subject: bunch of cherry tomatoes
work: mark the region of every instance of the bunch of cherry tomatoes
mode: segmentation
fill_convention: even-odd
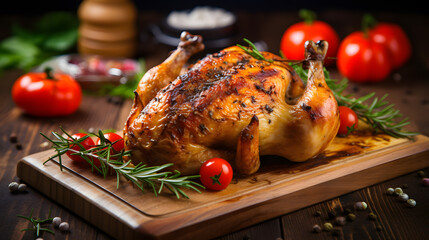
[[[304,59],[304,43],[308,40],[312,40],[316,42],[320,40],[326,40],[329,45],[327,54],[325,58],[325,66],[330,66],[336,63],[338,71],[345,77],[352,81],[361,83],[366,82],[379,82],[387,78],[393,70],[403,66],[409,59],[412,51],[410,42],[404,30],[397,24],[385,22],[377,22],[373,16],[367,14],[363,16],[362,23],[363,29],[354,32],[348,35],[341,41],[335,30],[327,23],[316,19],[314,12],[307,10],[301,10],[300,15],[305,21],[288,26],[281,39],[280,50],[287,59],[296,60],[300,60]],[[340,127],[337,135],[346,135],[358,127],[358,118],[356,113],[351,109],[345,106],[340,106]]]
[[[314,12],[307,10],[300,10],[300,16],[306,20],[292,25],[285,31],[281,40],[280,49],[287,59],[296,60],[300,60],[304,59],[304,45],[305,41],[310,40],[316,41],[321,40],[326,40],[329,45],[325,63],[326,67],[336,62],[337,67],[340,73],[351,81],[360,82],[378,82],[387,78],[392,70],[399,68],[407,62],[411,55],[411,44],[404,30],[397,24],[385,22],[377,22],[375,18],[368,14],[364,15],[362,21],[363,29],[354,32],[348,35],[341,41],[335,30],[327,23],[316,19]]]

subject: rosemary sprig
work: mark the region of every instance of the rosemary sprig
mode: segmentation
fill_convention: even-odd
[[[344,95],[343,93],[348,86],[348,81],[345,77],[340,81],[331,78],[329,73],[324,67],[325,81],[332,91],[339,105],[347,106],[354,110],[360,120],[366,123],[370,126],[377,132],[383,132],[395,138],[407,138],[411,139],[419,133],[406,131],[402,128],[410,123],[407,118],[403,118],[402,114],[398,110],[394,108],[394,104],[390,104],[385,100],[388,95],[386,94],[380,98],[376,97],[374,92],[358,98],[355,97],[351,94]],[[259,60],[263,60],[271,63],[275,61],[289,62],[299,76],[305,81],[308,77],[308,70],[304,69],[302,64],[305,60],[298,61],[283,59],[271,59],[266,59],[261,52],[259,52],[254,44],[247,39],[243,39],[250,45],[246,47],[236,44],[251,56]],[[372,100],[369,105],[365,103]]]
[[[243,40],[250,45],[248,46],[250,47],[246,47],[239,44],[236,45],[245,51],[245,52],[255,58],[255,59],[262,60],[266,61],[271,63],[275,61],[272,59],[266,59],[262,54],[257,48],[254,43],[249,40],[245,38]]]
[[[347,106],[354,110],[358,116],[359,119],[369,125],[377,132],[382,132],[396,138],[406,138],[411,139],[419,133],[402,130],[403,128],[409,124],[408,118],[404,118],[400,111],[394,108],[394,104],[390,104],[386,99],[388,95],[387,93],[380,98],[376,96],[375,92],[370,93],[361,97],[357,98],[350,94],[344,94],[344,92],[348,86],[348,81],[345,77],[340,81],[331,78],[329,73],[324,67],[325,80],[328,86],[332,91],[339,105]],[[302,79],[306,80],[308,77],[307,72],[301,65],[296,64],[292,66]]]
[[[81,142],[85,140],[89,136],[81,138],[77,140],[72,138],[70,134],[61,128],[65,136],[52,131],[52,135],[56,138],[51,139],[43,133],[39,133],[50,142],[52,143],[56,153],[43,163],[44,164],[57,158],[62,171],[62,163],[61,156],[69,151],[74,155],[79,155],[89,163],[92,171],[98,171],[105,179],[109,173],[109,169],[113,169],[116,174],[117,180],[117,188],[119,188],[120,180],[120,175],[129,180],[143,192],[148,188],[152,189],[156,196],[166,188],[171,192],[175,194],[177,198],[184,197],[189,198],[182,188],[191,189],[195,191],[200,192],[199,188],[204,189],[204,186],[191,180],[199,177],[199,175],[189,176],[182,176],[178,171],[173,172],[163,170],[173,165],[172,163],[159,166],[147,166],[141,163],[135,166],[129,161],[124,163],[123,160],[125,156],[131,156],[131,151],[121,151],[120,153],[112,154],[112,145],[117,143],[108,141],[101,130],[96,134],[91,134],[100,138],[100,144],[90,149],[86,150],[82,147]],[[81,146],[81,150],[75,150],[70,147],[76,145]],[[94,159],[98,159],[100,163],[99,167],[94,163]]]
[[[47,219],[43,219],[33,218],[33,214],[34,210],[33,208],[29,216],[17,215],[17,217],[25,219],[29,221],[32,225],[32,227],[23,229],[20,231],[35,231],[36,237],[40,237],[42,232],[48,232],[54,235],[54,232],[50,229],[41,226],[43,225],[52,223],[53,218],[50,218],[50,211]]]

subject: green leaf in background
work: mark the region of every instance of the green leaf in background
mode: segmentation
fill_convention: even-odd
[[[13,35],[5,39],[0,42],[0,71],[11,68],[18,68],[27,71],[48,59],[54,56],[62,54],[71,49],[76,45],[78,34],[77,30],[79,22],[75,14],[67,12],[52,12],[44,15],[35,23],[32,29],[25,29],[15,23],[12,27],[12,31]]]

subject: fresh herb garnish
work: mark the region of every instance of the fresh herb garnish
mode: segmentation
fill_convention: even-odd
[[[26,29],[18,25],[12,26],[12,36],[5,39],[0,42],[0,72],[6,69],[17,68],[27,71],[52,57],[64,53],[74,47],[77,41],[78,33],[77,31],[79,23],[77,17],[73,14],[66,12],[52,12],[44,15],[37,21],[32,29]]]
[[[52,234],[54,234],[54,232],[48,228],[42,227],[43,225],[52,223],[53,218],[50,218],[50,211],[47,219],[43,219],[33,218],[33,213],[34,209],[33,208],[29,216],[17,215],[17,217],[25,219],[29,221],[32,225],[32,227],[23,229],[20,231],[35,231],[36,237],[40,237],[43,231],[44,232],[48,232]]]
[[[404,131],[403,128],[410,123],[407,118],[403,118],[402,114],[398,110],[394,108],[394,104],[390,104],[385,100],[388,95],[386,94],[380,98],[376,97],[374,92],[358,98],[354,97],[352,94],[342,95],[348,86],[348,81],[345,77],[340,81],[331,78],[329,73],[324,67],[325,81],[332,91],[339,105],[347,106],[356,112],[360,120],[366,123],[370,126],[377,132],[382,132],[396,138],[407,138],[411,139],[419,133]],[[259,52],[254,44],[247,39],[243,39],[250,45],[246,47],[236,44],[250,55],[259,60],[263,60],[271,63],[275,61],[289,62],[299,76],[305,81],[308,79],[308,71],[302,65],[303,61],[297,61],[284,59],[266,59],[261,52]],[[365,104],[367,102],[372,100],[369,105]]]
[[[327,84],[332,91],[339,105],[347,106],[348,107],[355,111],[359,119],[369,125],[377,132],[382,132],[396,138],[406,138],[411,139],[419,133],[406,131],[402,128],[410,123],[407,118],[403,118],[403,117],[399,110],[395,109],[394,104],[390,104],[385,99],[389,96],[386,94],[379,99],[374,92],[370,93],[364,96],[357,98],[350,94],[345,95],[344,92],[348,86],[348,81],[345,77],[340,81],[331,78],[329,73],[324,67],[325,80]],[[292,66],[302,79],[306,80],[308,71],[304,69],[301,64],[293,64]],[[365,103],[369,102],[369,104]]]
[[[236,45],[245,51],[245,52],[255,58],[255,59],[262,60],[266,61],[271,63],[275,61],[272,59],[266,59],[263,55],[257,48],[254,43],[249,40],[245,38],[243,40],[250,45],[248,46],[250,47],[246,47],[239,44]]]
[[[145,60],[143,59],[139,59],[139,64],[141,68],[141,71],[137,73],[132,77],[129,77],[129,78],[126,82],[119,85],[108,84],[104,84],[100,90],[99,92],[101,95],[105,95],[117,97],[120,97],[124,99],[133,99],[135,96],[133,91],[137,88],[140,81],[146,71],[146,67]]]
[[[184,197],[189,198],[181,188],[196,190],[194,191],[201,192],[197,187],[204,189],[202,185],[191,180],[199,177],[199,175],[189,176],[181,176],[180,171],[171,172],[163,170],[173,165],[172,163],[166,164],[159,166],[147,166],[141,163],[135,166],[129,161],[123,162],[124,156],[131,156],[131,151],[122,151],[116,154],[111,154],[112,147],[116,142],[111,142],[106,140],[101,130],[96,134],[92,135],[100,138],[100,145],[97,145],[90,149],[81,151],[73,149],[69,146],[77,145],[81,145],[79,144],[87,138],[73,139],[70,134],[61,128],[65,136],[63,136],[55,132],[51,132],[56,139],[51,139],[42,133],[40,134],[52,143],[56,153],[43,163],[44,164],[57,158],[62,170],[63,166],[61,157],[68,151],[83,158],[90,164],[92,171],[96,170],[106,178],[110,169],[113,169],[116,174],[117,180],[117,186],[119,189],[120,175],[129,180],[143,192],[147,188],[152,189],[155,195],[160,194],[165,187],[171,192],[175,194],[177,198]],[[94,165],[94,159],[100,160],[100,166]]]

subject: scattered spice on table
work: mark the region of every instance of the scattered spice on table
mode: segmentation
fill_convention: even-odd
[[[371,212],[368,214],[368,218],[371,220],[376,220],[377,219],[377,215],[375,213]]]
[[[314,224],[316,225],[313,225],[313,232],[318,233],[319,233],[323,230],[322,229],[318,224]]]
[[[344,226],[346,223],[346,218],[342,216],[340,216],[335,219],[335,223],[340,226]]]
[[[54,217],[52,221],[52,222],[54,228],[58,228],[62,221],[60,217]]]
[[[314,215],[314,216],[319,217],[322,215],[322,212],[319,210],[315,212]]]
[[[15,145],[15,146],[17,150],[22,150],[23,148],[22,144],[18,143]]]
[[[18,186],[20,185],[16,182],[11,182],[8,186],[8,188],[10,192],[14,192],[18,191]]]
[[[408,194],[404,193],[402,193],[398,196],[401,201],[406,202],[409,198]]]
[[[356,209],[361,211],[366,209],[367,208],[367,204],[366,202],[358,201],[360,202],[356,202],[355,205],[354,205]]]
[[[332,230],[333,229],[333,225],[329,222],[325,222],[327,223],[324,223],[323,228],[324,231],[328,231],[328,232]]]
[[[407,202],[406,202],[409,207],[415,207],[416,205],[416,201],[413,199],[408,199]]]
[[[422,180],[422,184],[425,186],[429,186],[429,178],[423,178]]]
[[[350,221],[354,221],[356,219],[356,215],[353,213],[349,213],[346,217],[347,220]]]
[[[64,222],[60,223],[58,228],[59,228],[60,231],[64,232],[68,232],[69,230],[69,224],[67,222]]]
[[[403,193],[403,192],[402,188],[398,187],[394,189],[394,194],[398,196],[399,195]]]
[[[11,143],[17,143],[18,142],[18,138],[16,134],[17,133],[11,133],[9,139]]]
[[[340,236],[342,231],[342,229],[337,227],[338,228],[333,228],[332,231],[332,235],[335,236]]]

